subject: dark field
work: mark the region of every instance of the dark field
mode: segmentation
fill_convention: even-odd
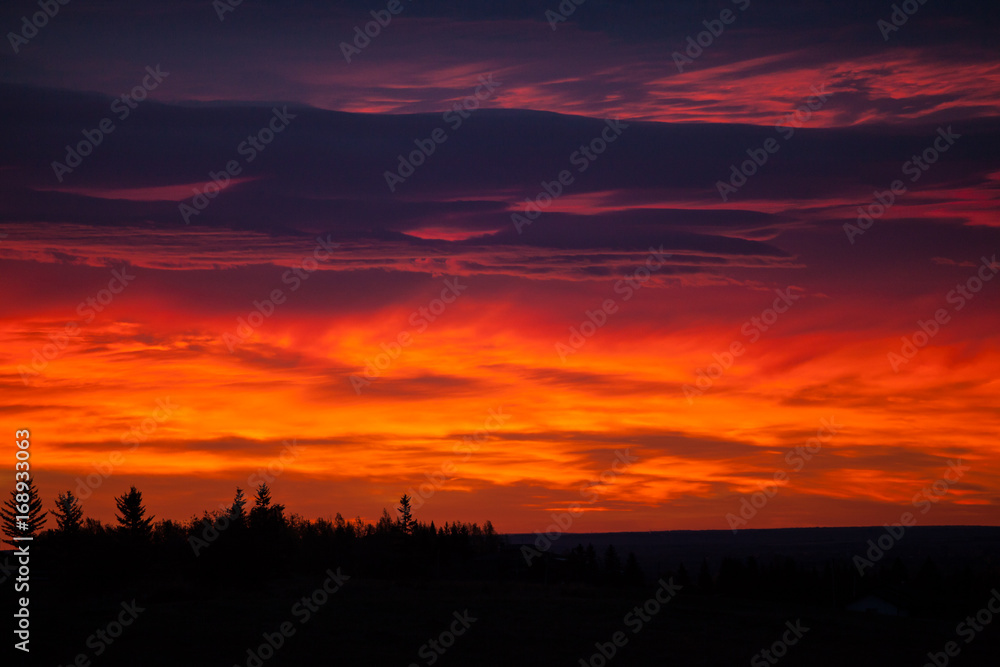
[[[507,567],[520,558],[516,545],[505,549],[504,556],[465,576],[378,578],[353,574],[333,558],[326,567],[300,568],[293,573],[255,572],[246,583],[169,575],[169,567],[153,578],[138,571],[105,581],[66,582],[62,574],[40,567],[32,579],[32,664],[153,665],[582,665],[925,665],[933,652],[942,666],[946,644],[953,641],[958,654],[948,665],[995,665],[1000,654],[1000,622],[960,636],[956,625],[985,608],[1000,580],[997,528],[912,528],[883,560],[894,564],[860,578],[862,590],[843,595],[794,589],[827,564],[849,565],[851,548],[862,554],[867,537],[881,529],[803,529],[732,534],[725,531],[561,536],[549,555],[592,543],[599,554],[611,543],[623,553],[635,552],[643,570],[644,582],[579,582],[562,557],[547,557],[528,570]],[[848,611],[845,607],[869,590],[900,603],[902,616]],[[920,561],[930,558],[940,572],[938,600],[914,599],[923,589]],[[764,566],[773,558],[794,559],[797,575],[782,580]],[[750,556],[762,564],[757,576],[733,566]],[[98,635],[121,617],[130,623],[117,637]],[[710,580],[697,577],[700,562],[706,563]],[[122,608],[136,599],[135,619]],[[507,536],[512,546],[523,540],[520,536]],[[769,662],[762,650],[775,650]]]
[[[718,597],[679,594],[635,634],[623,623],[623,616],[654,593],[655,585],[645,590],[598,590],[583,586],[446,582],[420,585],[351,580],[303,625],[290,611],[293,604],[314,589],[316,580],[303,577],[269,584],[263,588],[178,600],[136,597],[147,610],[94,664],[147,665],[247,665],[247,647],[259,648],[263,633],[274,633],[284,621],[292,621],[296,631],[265,665],[389,665],[432,664],[418,654],[421,647],[447,629],[455,612],[468,610],[475,621],[433,665],[577,665],[596,651],[595,642],[608,643],[616,631],[626,631],[629,640],[609,662],[620,665],[747,665],[753,656],[781,637],[786,621],[799,619],[809,629],[780,662],[784,665],[924,665],[927,651],[939,651],[954,637],[955,622],[874,616]],[[61,628],[56,646],[39,647],[50,663],[68,665],[78,652],[87,651],[86,638],[120,609],[118,600],[109,597],[73,608],[56,609],[39,615],[38,625]],[[992,665],[1000,649],[1000,633],[992,627],[965,647],[955,665]]]

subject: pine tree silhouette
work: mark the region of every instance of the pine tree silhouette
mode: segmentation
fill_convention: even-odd
[[[387,509],[383,508],[383,511],[375,527],[376,533],[382,535],[390,535],[396,527],[396,523],[389,514]]]
[[[151,523],[154,516],[145,518],[146,509],[142,502],[142,495],[135,486],[131,486],[129,492],[115,499],[117,509],[116,518],[121,529],[132,537],[143,538],[149,538],[151,534]]]
[[[251,510],[249,517],[251,527],[257,529],[277,529],[285,524],[284,505],[271,503],[270,488],[263,482],[257,487],[254,506]]]
[[[240,526],[245,526],[247,521],[247,515],[245,510],[246,500],[243,490],[237,486],[234,500],[229,513],[231,522],[235,525]],[[269,502],[269,494],[268,499]]]
[[[46,512],[42,512],[42,503],[32,476],[27,479],[16,481],[10,499],[6,501],[0,511],[0,521],[3,533],[12,539],[4,540],[11,544],[16,544],[13,537],[34,537],[39,533],[46,522]],[[18,516],[25,517],[19,520]]]
[[[82,508],[78,500],[72,493],[72,491],[68,491],[64,494],[59,494],[55,503],[56,507],[52,513],[56,518],[59,531],[66,534],[76,533],[81,530],[83,523],[83,515]]]
[[[400,506],[397,508],[400,514],[399,521],[399,526],[404,535],[410,535],[413,531],[413,523],[410,498],[406,493],[400,499]]]

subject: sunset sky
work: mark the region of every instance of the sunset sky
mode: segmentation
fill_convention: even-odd
[[[114,497],[136,484],[156,518],[185,519],[228,502],[271,466],[273,498],[301,516],[375,519],[409,489],[431,489],[414,514],[418,520],[492,521],[501,532],[541,531],[574,502],[584,507],[571,532],[729,528],[726,516],[783,470],[789,477],[746,528],[894,523],[959,458],[968,469],[918,520],[920,524],[1000,524],[1000,176],[1000,11],[996,3],[928,1],[894,30],[892,2],[583,2],[561,22],[558,2],[271,2],[247,0],[225,12],[208,0],[159,3],[69,2],[33,33],[22,24],[39,5],[17,0],[1,9],[0,134],[0,421],[8,432],[30,428],[33,471],[48,509],[58,492],[75,490],[87,516],[114,521]],[[374,11],[392,19],[357,44]],[[810,460],[787,453],[822,433]],[[6,455],[2,480],[12,480],[13,456]],[[80,481],[108,476],[80,494]]]

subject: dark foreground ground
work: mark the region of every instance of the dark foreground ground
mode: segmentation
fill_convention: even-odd
[[[96,657],[99,640],[87,644],[88,637],[121,613],[120,599],[110,597],[38,611],[34,664],[70,665],[82,652],[96,665],[440,665],[560,665],[603,664],[595,655],[595,642],[607,644],[616,632],[623,632],[627,641],[608,663],[616,665],[722,665],[773,664],[754,656],[782,638],[790,621],[806,631],[778,662],[783,665],[924,665],[929,653],[942,651],[949,640],[962,641],[961,652],[952,665],[996,665],[1000,650],[1000,628],[987,627],[968,645],[954,633],[956,623],[809,609],[709,596],[678,594],[647,622],[625,622],[626,613],[655,594],[656,585],[644,590],[602,590],[578,586],[511,585],[456,582],[412,585],[350,579],[309,617],[292,612],[293,605],[321,585],[323,577],[276,581],[255,589],[170,600],[136,591],[137,604],[144,609],[122,635]],[[273,656],[259,663],[248,656],[247,649],[256,649],[286,621],[295,629]],[[446,631],[464,613],[469,626],[443,654],[420,648]]]
[[[33,570],[31,584],[31,655],[12,652],[11,579],[3,582],[5,655],[0,665],[263,666],[360,665],[526,665],[706,665],[996,666],[1000,664],[1000,614],[989,610],[990,599],[1000,587],[1000,530],[993,528],[928,528],[911,532],[892,550],[902,558],[888,570],[906,571],[904,590],[918,591],[920,563],[932,558],[949,590],[939,589],[940,604],[911,595],[907,603],[919,611],[904,617],[846,610],[851,601],[818,590],[802,597],[828,603],[788,602],[797,580],[782,577],[757,586],[752,596],[722,592],[723,570],[716,567],[722,558],[794,556],[802,571],[811,562],[846,562],[879,529],[814,529],[798,532],[781,531],[635,534],[565,536],[552,551],[551,574],[560,572],[556,558],[579,542],[592,541],[599,552],[609,543],[637,553],[646,579],[642,585],[571,583],[507,568],[500,579],[401,577],[403,581],[361,577],[335,561],[288,575],[277,572],[241,573],[221,584],[218,578],[197,581],[170,573],[169,567],[150,577],[141,562],[133,564],[139,575],[117,577],[114,567],[101,576],[67,575],[41,566]],[[682,589],[663,590],[659,575],[675,576],[683,563],[692,577]],[[696,572],[703,561],[716,576],[715,590],[699,587]],[[1000,611],[999,592],[992,608]],[[752,587],[753,578],[736,584]],[[764,569],[755,581],[766,582]]]

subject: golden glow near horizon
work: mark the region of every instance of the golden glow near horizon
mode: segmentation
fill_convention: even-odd
[[[229,499],[235,486],[270,479],[280,501],[303,516],[375,516],[407,490],[429,489],[417,515],[427,519],[491,520],[502,530],[527,532],[547,525],[550,513],[583,501],[576,530],[723,528],[743,495],[761,490],[779,470],[788,474],[775,499],[748,527],[872,523],[940,476],[948,459],[960,458],[971,467],[967,477],[935,509],[934,522],[989,523],[994,516],[993,482],[997,479],[997,415],[982,411],[995,400],[1000,352],[987,346],[970,349],[958,330],[978,315],[955,313],[956,338],[934,340],[899,374],[885,360],[899,339],[896,332],[861,336],[817,328],[825,298],[806,286],[782,313],[766,312],[776,304],[773,289],[743,289],[729,317],[682,316],[690,289],[669,281],[644,286],[597,327],[580,326],[613,291],[614,280],[584,282],[584,294],[562,304],[559,282],[512,280],[505,296],[475,275],[458,278],[467,287],[448,303],[436,306],[445,277],[426,280],[407,298],[372,312],[316,312],[291,306],[298,293],[276,308],[232,354],[222,340],[253,307],[218,314],[190,312],[149,285],[171,272],[141,267],[132,283],[70,337],[62,321],[74,317],[75,300],[55,301],[28,319],[4,322],[0,335],[8,368],[21,370],[4,384],[5,404],[18,406],[19,427],[31,427],[37,478],[47,500],[91,477],[85,504],[88,515],[111,520],[111,498],[133,483],[145,488],[152,513],[180,520]],[[843,426],[798,470],[785,459],[788,451],[805,444],[829,418]],[[301,288],[319,302],[340,276],[328,271]],[[703,286],[701,298],[718,300],[718,310],[733,297],[727,290]],[[623,470],[601,479],[622,450],[635,457]],[[582,343],[562,360],[555,343],[572,340]],[[673,312],[672,326],[647,325]],[[81,268],[91,281],[102,269]],[[860,303],[859,315],[876,306]],[[297,444],[290,456],[282,443]]]

